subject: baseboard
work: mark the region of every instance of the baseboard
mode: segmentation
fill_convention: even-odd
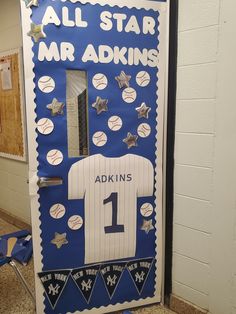
[[[171,295],[169,305],[170,309],[175,312],[181,314],[205,314],[209,312],[207,311],[202,309],[188,302],[181,298],[174,295]]]
[[[27,230],[31,232],[32,230],[32,226],[27,223],[23,221],[19,218],[11,214],[5,210],[0,208],[0,218],[13,225],[22,230]]]

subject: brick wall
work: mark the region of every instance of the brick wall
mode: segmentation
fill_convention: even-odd
[[[236,48],[235,36],[236,22],[235,18],[236,4],[235,0],[179,0],[179,40],[178,75],[175,162],[174,224],[173,255],[173,293],[178,296],[214,314],[236,314],[236,196],[235,192],[236,156],[235,144],[236,140],[236,128],[235,84],[236,70],[235,62]]]
[[[213,178],[213,166],[216,94],[218,37],[219,31],[218,23],[219,19],[219,0],[179,0],[178,76],[175,161],[174,204],[173,278],[173,293],[205,309],[209,309],[210,260],[211,236],[212,196]]]

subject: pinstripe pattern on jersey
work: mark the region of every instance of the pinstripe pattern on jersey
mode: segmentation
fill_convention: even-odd
[[[88,157],[76,163],[71,167],[69,172],[68,185],[68,194],[69,200],[85,198],[84,212],[85,220],[85,264],[134,257],[136,252],[137,212],[137,197],[153,196],[154,170],[151,162],[147,159],[143,157],[131,154],[118,158],[107,158],[99,154]],[[118,199],[117,224],[124,225],[124,232],[114,233],[105,233],[104,227],[112,225],[112,203],[104,204],[104,200],[109,197],[112,193],[117,193]]]

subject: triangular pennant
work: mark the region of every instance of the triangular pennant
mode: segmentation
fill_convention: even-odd
[[[100,271],[102,277],[106,288],[109,295],[110,299],[112,298],[119,283],[124,270],[126,266],[127,262],[120,262],[116,263],[113,263],[105,264],[101,266]]]
[[[152,266],[153,260],[155,259],[151,258],[144,258],[146,259],[134,260],[127,263],[127,268],[135,285],[137,289],[139,294],[141,294],[144,286],[147,279]]]
[[[75,269],[72,270],[71,275],[74,282],[81,292],[87,303],[89,303],[91,298],[92,294],[96,281],[97,277],[100,267],[100,265],[94,265],[86,267]]]
[[[64,289],[68,280],[71,270],[57,270],[53,271],[47,271],[39,273],[38,274],[38,275],[43,286],[48,299],[53,309],[55,308],[58,301],[61,296]]]

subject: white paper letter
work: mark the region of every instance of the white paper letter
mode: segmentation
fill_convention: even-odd
[[[98,63],[98,57],[93,45],[91,44],[89,44],[86,49],[82,58],[82,60],[84,63],[89,61],[93,61],[94,63]]]
[[[104,45],[100,45],[99,48],[99,62],[102,63],[109,63],[113,60],[114,54],[112,48],[108,46]]]
[[[126,52],[127,52],[127,48],[124,47],[120,49],[119,47],[115,46],[114,49],[114,62],[115,64],[119,64],[120,62],[124,65],[127,65],[127,60],[125,56]]]
[[[44,16],[42,20],[42,24],[44,25],[53,24],[57,26],[59,26],[61,23],[59,18],[57,14],[53,8],[52,6],[48,6],[45,12]]]
[[[75,49],[73,45],[73,44],[66,42],[62,42],[61,45],[61,59],[62,61],[66,61],[67,59],[71,61],[74,61],[75,60],[74,53]]]
[[[143,33],[146,34],[151,33],[149,34],[154,35],[155,33],[155,29],[156,23],[154,19],[154,18],[147,16],[146,15],[143,19]]]
[[[41,41],[39,44],[38,56],[38,60],[41,61],[48,60],[46,61],[51,61],[54,59],[55,61],[59,61],[60,59],[60,55],[57,44],[56,42],[52,42],[48,49],[45,42]]]
[[[88,25],[87,21],[83,21],[82,18],[82,13],[80,8],[76,8],[75,11],[76,26],[81,27],[82,27],[86,28]]]
[[[143,66],[147,66],[148,60],[148,51],[147,49],[143,49],[142,53],[139,49],[140,48],[135,48],[134,51],[134,65],[139,65],[140,63],[140,61]]]
[[[134,49],[133,48],[129,48],[128,51],[128,63],[129,65],[133,65],[134,63]]]
[[[137,20],[135,16],[131,16],[125,28],[125,31],[128,32],[135,32],[136,34],[140,34],[141,31],[140,30]]]
[[[123,30],[123,21],[126,20],[127,16],[126,14],[116,13],[114,15],[113,13],[113,17],[116,21],[117,19],[117,30],[118,32],[122,32]]]
[[[108,11],[105,11],[101,13],[100,17],[102,22],[101,21],[100,26],[103,30],[107,31],[110,31],[112,29],[113,25],[112,21],[110,19],[112,18],[112,14]]]
[[[75,22],[71,20],[69,20],[69,11],[67,7],[63,7],[62,10],[63,25],[69,27],[73,27],[75,26]]]

